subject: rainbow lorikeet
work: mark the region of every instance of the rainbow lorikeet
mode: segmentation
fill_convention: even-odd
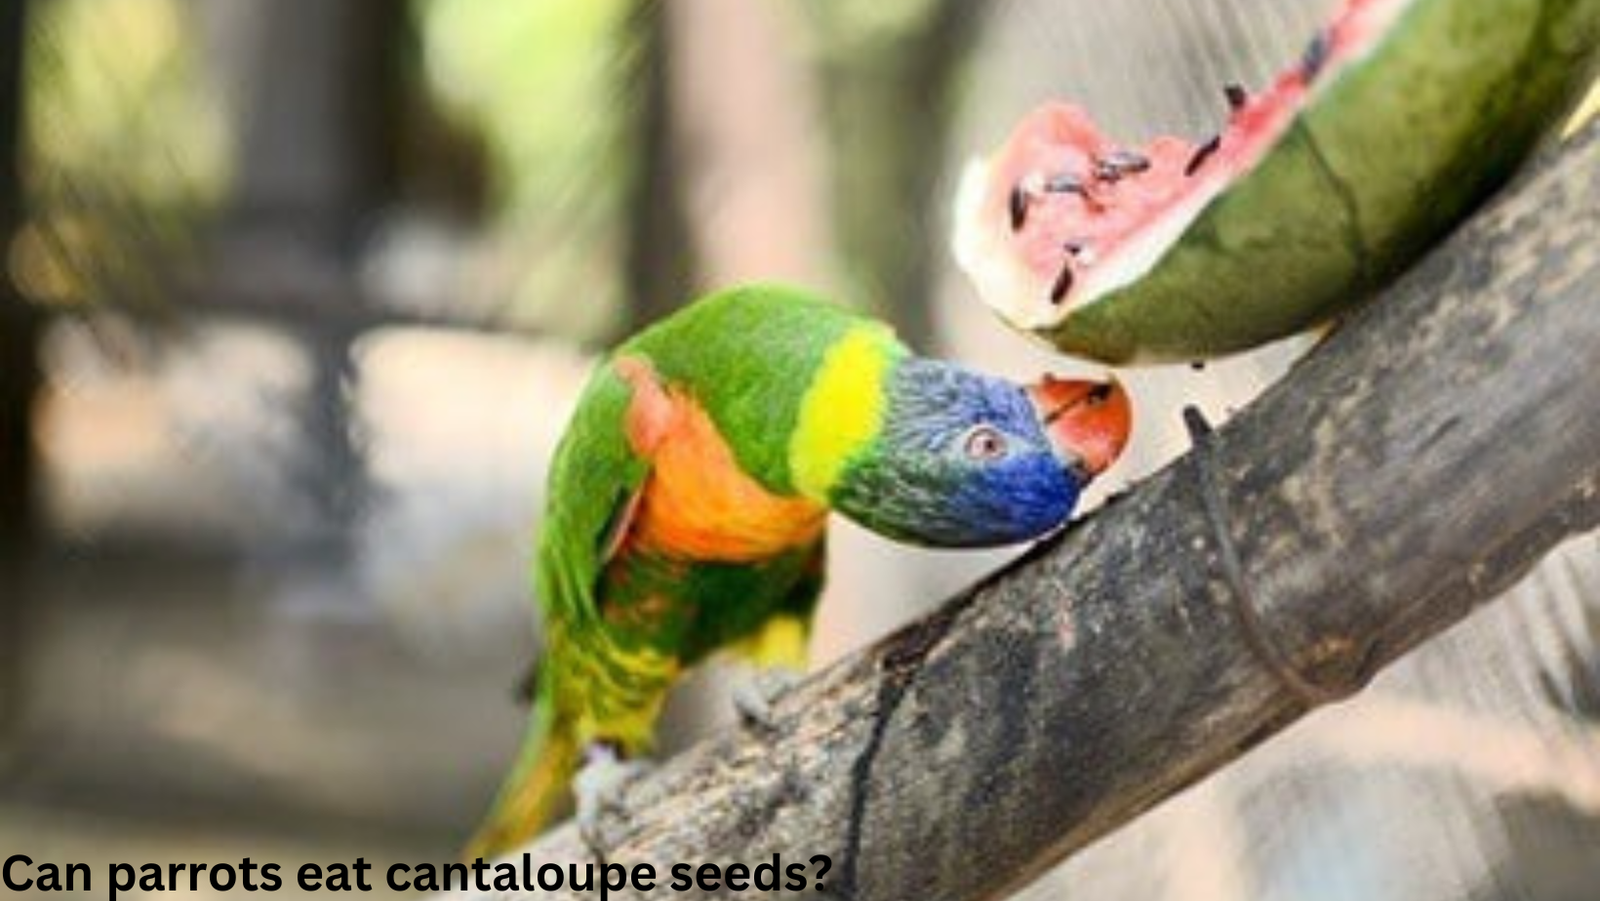
[[[536,590],[543,616],[547,648],[539,661],[530,731],[521,756],[468,857],[504,852],[539,831],[565,804],[569,785],[589,750],[606,746],[626,758],[647,752],[662,703],[678,674],[715,650],[733,647],[775,663],[803,666],[806,634],[822,584],[826,517],[830,508],[894,540],[941,547],[995,546],[1035,538],[1066,521],[1086,483],[1119,455],[1130,428],[1129,401],[1118,384],[1047,378],[1031,388],[911,354],[883,324],[793,289],[752,285],[699,300],[618,347],[593,373],[554,457],[536,565]]]

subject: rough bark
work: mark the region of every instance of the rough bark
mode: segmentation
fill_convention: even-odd
[[[1319,702],[1356,689],[1376,670],[1498,594],[1561,539],[1600,523],[1600,406],[1588,383],[1600,359],[1600,129],[1593,125],[1500,198],[1302,362],[1283,381],[1190,453],[1102,510],[901,632],[814,677],[776,702],[771,728],[742,730],[702,744],[627,786],[594,835],[607,860],[652,863],[661,876],[676,862],[803,862],[816,885],[814,855],[827,855],[826,893],[861,899],[972,899],[997,897],[1278,731]],[[591,860],[575,829],[567,825],[526,849],[535,863]]]

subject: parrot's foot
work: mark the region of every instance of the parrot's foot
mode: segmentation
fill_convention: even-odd
[[[732,699],[743,726],[764,734],[773,734],[776,730],[776,720],[772,705],[775,700],[799,684],[803,676],[800,672],[786,668],[775,667],[758,669],[749,681],[740,682],[734,689]]]
[[[575,816],[583,842],[598,861],[606,862],[605,850],[607,846],[601,828],[604,816],[620,811],[620,791],[628,783],[650,771],[653,765],[643,760],[628,760],[616,745],[599,741],[585,750],[585,762],[574,778],[572,785],[576,801]]]

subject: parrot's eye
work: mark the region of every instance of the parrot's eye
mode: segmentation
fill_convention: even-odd
[[[995,427],[985,424],[980,424],[969,430],[963,440],[963,450],[970,459],[981,461],[995,460],[1005,455],[1007,448],[1005,436]]]

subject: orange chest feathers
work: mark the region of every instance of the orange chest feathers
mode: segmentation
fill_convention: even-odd
[[[616,362],[619,373],[634,387],[626,428],[633,450],[650,461],[651,468],[635,510],[628,540],[639,548],[687,560],[744,563],[760,561],[815,541],[826,526],[826,508],[808,499],[771,493],[741,469],[731,448],[705,410],[689,396],[662,386],[645,362],[625,358]]]

